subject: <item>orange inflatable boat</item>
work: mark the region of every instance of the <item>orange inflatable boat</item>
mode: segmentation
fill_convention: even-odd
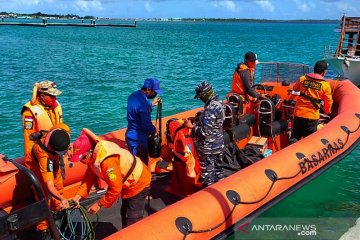
[[[326,170],[349,154],[359,144],[360,130],[360,90],[349,81],[329,80],[332,89],[334,102],[331,116],[323,116],[317,132],[297,142],[290,144],[289,137],[294,106],[298,96],[293,94],[292,85],[300,76],[310,71],[308,66],[284,63],[265,63],[264,68],[272,69],[271,74],[257,76],[258,82],[254,87],[260,92],[268,94],[270,98],[259,101],[243,99],[236,94],[228,93],[226,101],[226,119],[224,125],[225,155],[224,164],[228,177],[221,181],[204,189],[198,181],[199,172],[198,161],[194,148],[195,144],[188,129],[182,127],[182,118],[195,118],[202,109],[196,109],[162,118],[162,129],[167,129],[163,134],[163,145],[161,158],[151,159],[153,170],[160,175],[170,176],[167,180],[161,179],[153,181],[152,186],[154,190],[150,204],[158,198],[164,200],[167,196],[175,196],[172,201],[165,201],[160,210],[153,207],[155,213],[128,227],[111,234],[103,235],[108,239],[134,239],[145,236],[149,239],[200,239],[221,238],[281,200]],[[22,158],[7,162],[3,156],[0,156],[0,224],[4,226],[0,232],[1,239],[9,236],[35,223],[40,219],[49,219],[41,200],[36,201],[30,186],[36,184],[21,168]],[[66,163],[67,177],[65,181],[67,196],[72,196],[83,176],[85,168],[81,163],[72,164]],[[103,135],[102,137],[125,147],[124,137],[126,128]],[[262,154],[256,158],[245,157],[249,146]],[[24,212],[35,214],[25,224],[21,218]],[[37,216],[35,212],[29,210],[29,207],[43,209],[44,214]],[[240,151],[243,155],[233,155]]]

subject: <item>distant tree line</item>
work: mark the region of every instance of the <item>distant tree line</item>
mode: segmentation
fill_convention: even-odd
[[[298,23],[338,23],[341,21],[337,20],[328,19],[322,20],[311,20],[313,19],[305,20],[279,20],[257,19],[253,19],[231,18],[169,18],[168,21],[180,21],[203,22],[237,22],[260,23],[279,23],[283,22]],[[93,16],[87,16],[81,17],[77,15],[73,14],[62,15],[58,14],[47,14],[39,12],[29,14],[0,12],[0,16],[14,16],[21,17],[44,18],[50,18],[83,19],[98,19]],[[145,20],[162,21],[162,18],[149,18]],[[137,19],[140,20],[142,19]]]
[[[24,17],[41,18],[62,18],[75,19],[73,18],[79,19],[93,19],[96,17],[92,16],[85,16],[82,18],[80,16],[73,14],[68,14],[64,15],[58,14],[47,14],[39,12],[35,13],[27,14],[21,13],[17,13],[9,12],[11,13],[5,12],[0,12],[0,15],[5,16],[11,16],[15,15],[18,17]]]
[[[265,23],[263,22],[270,23],[279,23],[283,22],[300,23],[306,23],[310,22],[315,23],[337,23],[340,21],[338,20],[327,19],[321,20],[311,20],[313,19],[305,20],[278,20],[258,19],[250,19],[230,18],[183,18],[180,20],[185,21],[192,21],[199,22],[203,21],[210,22],[239,22],[258,23]]]

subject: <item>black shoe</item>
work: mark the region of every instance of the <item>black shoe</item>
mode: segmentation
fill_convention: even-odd
[[[52,240],[52,238],[51,234],[49,230],[44,230],[42,231],[41,232],[41,240]]]

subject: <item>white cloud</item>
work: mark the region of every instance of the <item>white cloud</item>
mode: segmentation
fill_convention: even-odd
[[[295,3],[298,9],[303,12],[310,12],[313,7],[316,7],[312,4],[301,0],[294,0]]]
[[[231,0],[220,0],[218,1],[212,1],[211,4],[215,7],[217,8],[218,7],[224,8],[230,11],[235,12],[238,10],[238,9],[235,2]]]
[[[93,10],[102,10],[103,8],[101,2],[102,1],[91,1],[81,0],[77,0],[74,4],[76,8],[82,11],[86,11],[85,12]]]
[[[153,12],[153,8],[151,4],[151,1],[147,1],[144,6],[147,12]]]
[[[274,12],[275,8],[271,1],[269,0],[259,0],[255,1],[257,5],[259,5],[263,10],[271,12]]]

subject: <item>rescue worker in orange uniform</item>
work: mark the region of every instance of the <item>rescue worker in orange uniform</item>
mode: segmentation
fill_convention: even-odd
[[[22,121],[24,136],[24,146],[25,166],[29,168],[29,166],[33,164],[32,161],[31,151],[34,144],[34,141],[30,139],[30,135],[35,132],[40,132],[40,130],[45,130],[47,131],[56,124],[63,123],[62,114],[62,109],[60,105],[56,99],[61,93],[57,88],[55,83],[51,81],[46,80],[39,83],[35,83],[34,87],[33,92],[32,100],[26,103],[23,107],[21,112],[22,116]]]
[[[257,63],[257,57],[255,53],[251,52],[247,52],[244,57],[244,61],[243,63],[239,63],[237,67],[234,72],[232,79],[232,85],[231,92],[236,93],[237,93],[245,98],[246,100],[248,95],[254,98],[266,98],[266,94],[261,94],[255,91],[256,90],[252,88],[253,83],[253,79],[255,71],[256,61]]]
[[[298,140],[309,135],[317,130],[318,122],[320,115],[321,102],[323,102],[323,110],[325,114],[329,114],[333,103],[331,88],[329,83],[324,79],[327,69],[327,62],[322,60],[317,62],[314,67],[314,73],[310,73],[300,77],[298,81],[294,84],[293,89],[295,91],[299,91],[300,95],[297,100],[295,106],[294,113],[293,130],[292,137]]]
[[[44,191],[46,197],[49,201],[50,209],[56,211],[60,211],[69,208],[69,204],[67,199],[63,197],[63,190],[64,168],[61,164],[61,160],[68,150],[70,143],[70,130],[68,126],[62,123],[52,127],[49,131],[42,130],[38,133],[33,133],[31,136],[35,143],[31,150],[30,159],[32,164],[28,166],[30,170],[32,170],[39,180]],[[50,234],[48,230],[48,225],[47,221],[41,221],[37,226],[37,230],[42,232],[42,239],[50,239]]]
[[[101,207],[110,208],[121,195],[122,200],[121,212],[123,228],[132,224],[142,219],[144,214],[146,196],[148,195],[150,190],[151,174],[146,166],[142,161],[127,150],[119,147],[118,145],[110,141],[102,140],[89,130],[84,128],[80,136],[74,142],[73,147],[74,153],[69,161],[76,162],[80,161],[88,166],[88,167],[81,185],[73,200],[78,204],[80,199],[88,196],[92,186],[96,183],[99,177],[106,182],[108,186],[106,194],[97,202],[88,208],[88,212],[95,215]]]

